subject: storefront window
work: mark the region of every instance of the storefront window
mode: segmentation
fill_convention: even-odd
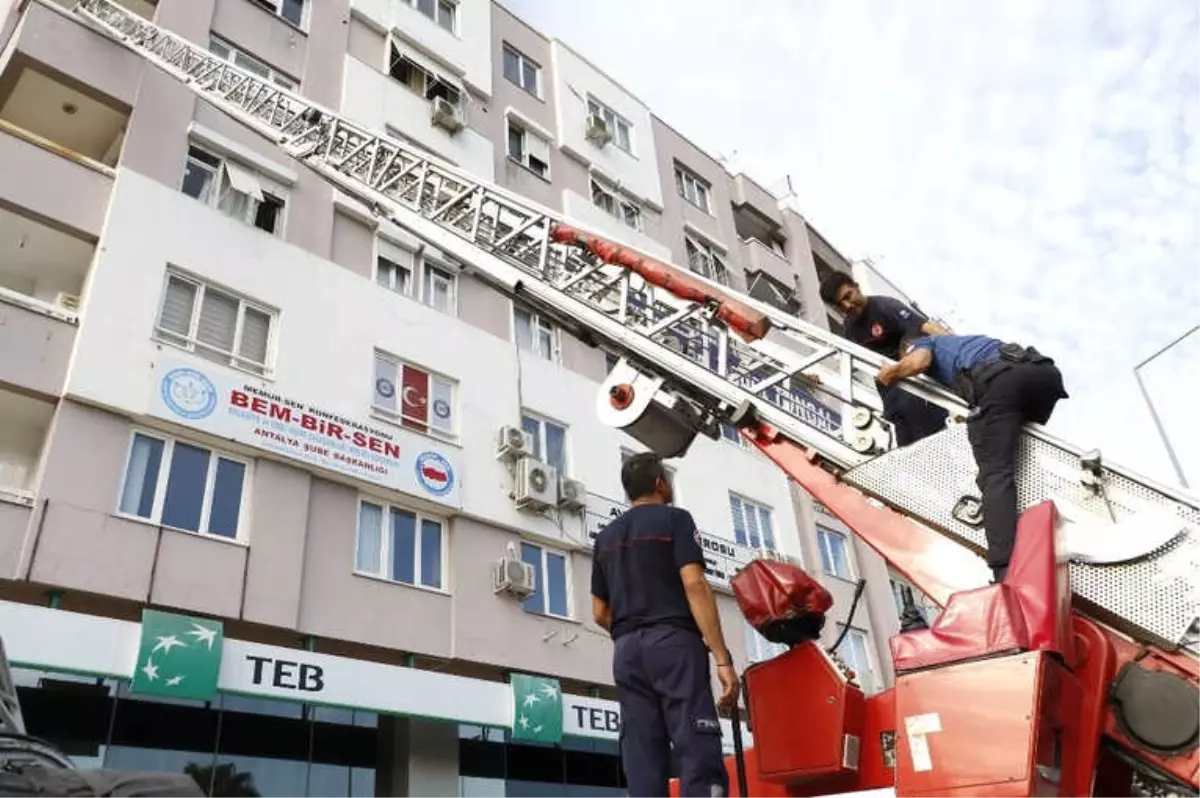
[[[460,746],[460,793],[473,798],[514,798],[520,796],[625,796],[618,745],[615,741],[566,737],[560,746],[524,742],[518,743],[507,742],[506,731],[462,724],[459,728]]]

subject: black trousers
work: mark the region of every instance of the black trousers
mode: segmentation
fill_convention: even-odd
[[[698,634],[669,626],[654,626],[622,634],[614,644],[613,670],[621,711],[621,751],[629,796],[667,796],[672,746],[679,758],[681,796],[728,796],[728,777],[724,762],[720,727],[711,685],[708,651]]]
[[[883,404],[884,418],[893,424],[895,430],[897,443],[901,448],[940,431],[946,428],[947,411],[895,386],[887,386],[877,383]]]
[[[1046,359],[1036,363],[1000,363],[987,367],[979,377],[972,380],[976,403],[975,412],[968,418],[968,435],[978,468],[977,484],[981,493],[987,546],[987,563],[1001,580],[1011,557],[1016,535],[1018,516],[1018,501],[1016,483],[1016,458],[1022,425],[1028,422],[1046,424],[1060,398],[1067,398],[1061,373],[1051,360]]]

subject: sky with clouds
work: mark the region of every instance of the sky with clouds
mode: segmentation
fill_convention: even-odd
[[[510,9],[543,33],[563,40],[625,86],[674,128],[769,187],[790,174],[801,213],[848,257],[872,256],[880,270],[929,311],[947,317],[957,329],[1032,343],[1060,362],[1071,395],[1050,422],[1051,431],[1162,481],[1177,482],[1133,375],[1133,366],[1200,322],[1200,154],[1196,142],[1200,106],[1200,13],[1194,0],[1091,0],[905,3],[864,0],[504,0]],[[1200,332],[1143,370],[1144,380],[1194,490],[1200,488],[1200,442],[1189,409],[1200,392]]]

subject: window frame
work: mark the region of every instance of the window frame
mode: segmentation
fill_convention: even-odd
[[[512,334],[512,339],[519,351],[527,352],[533,356],[556,364],[561,363],[561,338],[558,326],[547,320],[539,313],[524,307],[514,302],[511,316]],[[545,332],[549,334],[551,352],[548,357],[543,356],[540,350],[533,348],[526,348],[518,338],[517,325],[517,313],[523,313],[529,316],[531,320],[530,325],[535,332]]]
[[[585,105],[587,116],[595,115],[601,117],[605,122],[611,136],[611,141],[617,148],[636,158],[636,144],[634,136],[634,126],[632,122],[617,112],[610,106],[602,102],[590,93],[586,96]],[[619,132],[622,125],[625,129],[625,140],[623,146]]]
[[[298,92],[300,83],[289,75],[280,71],[261,59],[238,47],[227,39],[210,33],[208,47],[208,52],[212,55],[219,57],[236,67],[246,70],[279,87],[292,92]],[[260,67],[267,72],[266,76],[259,75],[255,70],[249,69],[237,61],[237,55]],[[214,44],[222,48],[226,51],[224,56],[212,49]],[[304,9],[308,8],[306,3]]]
[[[287,225],[290,192],[287,188],[255,166],[215,152],[189,138],[184,174],[180,184],[179,191],[228,218],[278,238],[282,238]],[[246,209],[241,216],[234,215],[221,208],[222,184],[229,179],[227,163],[232,163],[238,168],[252,173],[265,197],[270,197],[277,201],[279,206],[274,229],[269,231],[255,224],[255,216],[264,200],[258,200],[238,191],[248,198]],[[184,189],[189,167],[195,164],[211,173],[206,196],[202,198],[187,193]],[[193,155],[194,150],[217,162],[215,165]]]
[[[531,96],[539,100],[543,100],[543,69],[541,65],[526,55],[520,50],[506,41],[502,43],[502,76],[511,84],[521,89]],[[517,74],[520,82],[515,81],[504,72],[504,57],[510,53],[517,59]],[[524,84],[525,68],[527,64],[533,67],[534,73],[534,86],[532,90]]]
[[[142,426],[133,426],[128,436],[122,472],[114,505],[114,515],[124,519],[227,543],[246,545],[249,539],[250,513],[251,503],[248,498],[253,486],[253,459],[194,440],[184,439]],[[206,473],[199,528],[195,530],[163,524],[162,517],[176,444],[181,442],[187,446],[208,452],[209,460]],[[134,445],[139,436],[157,441],[163,445],[154,484],[154,497],[149,518],[120,508],[129,482]],[[243,466],[243,474],[238,506],[237,526],[233,537],[207,531],[210,527],[217,469],[221,459]]]
[[[835,632],[834,639],[841,635],[843,629],[848,629],[840,647],[835,652],[847,666],[854,670],[859,684],[865,693],[872,693],[875,685],[875,670],[872,661],[870,640],[866,631],[854,626],[847,627],[846,623],[838,621],[835,625]],[[862,645],[862,650],[865,661],[865,669],[860,669],[856,667],[855,663],[849,662],[842,653],[841,646],[849,646],[852,639],[858,639]]]
[[[551,167],[549,160],[551,142],[532,130],[526,125],[515,119],[510,115],[505,118],[505,147],[506,157],[541,179],[551,182]],[[532,154],[528,145],[528,137],[535,138],[544,144],[547,158],[544,164],[544,170],[540,172],[528,162],[532,160],[542,161]],[[515,156],[511,147],[513,131],[519,132],[521,143],[521,152]]]
[[[427,514],[410,507],[385,500],[369,494],[360,493],[355,505],[355,544],[353,552],[352,574],[410,588],[448,595],[448,518],[441,516]],[[361,570],[358,565],[361,529],[362,507],[365,503],[381,508],[380,549],[379,556],[381,572],[385,567],[389,572],[395,560],[391,556],[394,541],[394,530],[390,522],[393,510],[412,515],[414,519],[414,541],[413,558],[414,582],[410,583],[385,574]],[[439,549],[438,586],[422,584],[423,573],[421,556],[423,521],[438,523],[440,536]]]
[[[373,351],[372,378],[374,383],[378,360],[383,360],[395,366],[397,370],[397,392],[403,384],[403,371],[407,366],[425,374],[429,380],[439,379],[449,384],[451,388],[451,426],[449,430],[438,428],[428,421],[404,415],[402,398],[397,397],[397,410],[393,411],[377,404],[375,400],[376,392],[373,387],[370,406],[372,414],[419,434],[425,434],[436,439],[454,442],[459,439],[461,432],[459,428],[460,418],[461,387],[459,381],[449,376],[392,354],[376,347]],[[425,427],[424,431],[414,429],[407,424],[419,424]],[[427,399],[432,397],[431,390]]]
[[[785,644],[769,642],[744,617],[742,621],[744,631],[743,636],[743,642],[746,648],[747,661],[752,664],[765,661],[786,652],[788,648]]]
[[[674,167],[677,193],[689,204],[707,214],[712,216],[712,184],[696,173],[676,161]],[[688,195],[689,185],[693,196]],[[699,202],[703,195],[703,203]]]
[[[838,579],[849,582],[855,581],[857,571],[851,552],[849,536],[817,521],[815,525],[817,534],[817,541],[823,573]],[[827,542],[833,538],[841,539],[842,545],[842,551],[848,572],[845,576],[827,569],[825,564],[827,559],[836,569],[836,562],[831,547],[827,546]]]
[[[749,448],[749,444],[744,436],[731,424],[723,422],[720,425],[721,440],[725,443],[732,445],[744,450]],[[728,434],[732,431],[732,435]]]
[[[534,438],[535,459],[555,467],[560,477],[569,477],[571,469],[570,425],[523,407],[520,412],[521,420],[521,429],[529,434],[534,435],[524,429],[524,421],[528,419],[538,424],[538,431]],[[562,430],[563,436],[563,442],[562,463],[560,467],[551,462],[547,455],[547,435],[546,428],[548,424]]]
[[[408,55],[405,49],[398,43],[395,35],[389,35],[385,49],[385,75],[392,81],[428,102],[432,103],[437,94],[431,94],[431,90],[435,84],[440,84],[453,93],[455,98],[452,102],[448,97],[441,97],[449,102],[457,109],[461,120],[465,121],[467,97],[465,88],[458,81],[446,77],[442,74],[431,72],[421,63]],[[422,75],[421,91],[417,91],[410,83],[400,79],[393,71],[398,61],[406,61],[409,67]]]
[[[421,8],[420,0],[404,0],[408,5],[415,11],[430,20],[440,29],[449,33],[455,37],[459,37],[459,0],[432,0],[431,5],[433,13],[428,15]],[[453,9],[451,14],[450,27],[443,25],[440,19],[443,5],[449,6]]]
[[[685,232],[685,258],[689,271],[698,274],[724,286],[730,286],[730,268],[726,260],[725,253],[721,251],[711,243],[697,236]],[[709,275],[707,275],[693,267],[693,257],[692,250],[695,250],[696,254],[707,259]]]
[[[398,295],[403,296],[447,315],[457,317],[459,292],[458,287],[459,274],[455,269],[425,255],[423,246],[415,250],[381,234],[375,234],[373,245],[374,255],[372,269],[375,284]],[[444,310],[434,305],[427,290],[430,271],[440,273],[448,282],[449,306]],[[400,268],[408,269],[410,278],[408,290],[402,291],[395,288],[393,278],[388,285],[380,281],[380,259]],[[403,251],[411,261],[411,265],[397,263],[395,259],[386,255],[387,248]]]
[[[731,525],[733,533],[731,539],[736,543],[759,553],[769,552],[774,553],[780,553],[777,536],[773,507],[747,497],[734,491],[728,491]],[[746,523],[746,511],[748,507],[756,511],[755,521],[759,544],[755,546],[751,539],[749,527]],[[742,512],[742,525],[745,532],[745,541],[738,540],[737,525],[733,504],[735,500],[741,504]],[[769,523],[771,544],[767,546],[763,530],[762,521],[764,514]]]
[[[537,586],[535,595],[541,598],[541,609],[531,609],[529,605],[534,596],[522,600],[522,606],[526,613],[563,620],[574,620],[574,601],[571,588],[573,571],[570,553],[563,549],[554,548],[531,540],[521,539],[519,543],[522,563],[524,561],[524,547],[529,546],[540,551],[540,561],[539,572],[542,577]],[[561,615],[550,611],[549,604],[549,592],[546,588],[548,581],[548,560],[550,553],[559,556],[563,559],[563,575],[564,581],[563,590],[567,613]]]
[[[641,206],[626,197],[618,191],[608,186],[594,175],[588,177],[592,205],[631,229],[639,233],[644,232],[643,215]],[[596,201],[598,193],[611,200],[612,207],[608,208]],[[637,220],[637,224],[630,224],[627,217],[628,211],[633,211]]]
[[[277,17],[286,23],[293,26],[302,31],[306,31],[307,24],[311,7],[309,0],[299,0],[301,7],[301,18],[299,22],[294,22],[283,15],[282,11],[283,5],[283,0],[254,0],[255,4]]]
[[[204,298],[207,291],[211,289],[238,301],[238,308],[232,347],[227,361],[222,365],[265,379],[273,379],[274,362],[279,318],[278,311],[245,295],[183,272],[169,265],[165,270],[156,311],[151,340],[186,351],[211,362],[218,362],[197,353],[197,348],[216,354],[225,354],[212,345],[199,341],[197,333]],[[161,326],[162,316],[172,277],[190,284],[196,288],[187,335],[183,336]],[[261,371],[245,367],[240,363],[254,363],[249,358],[242,356],[239,352],[245,327],[245,315],[249,308],[267,316],[268,324],[264,359]]]

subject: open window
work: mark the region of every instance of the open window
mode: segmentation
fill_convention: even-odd
[[[241,163],[216,155],[192,144],[189,148],[181,192],[213,207],[230,217],[274,235],[282,233],[286,203],[284,189],[265,175]]]

